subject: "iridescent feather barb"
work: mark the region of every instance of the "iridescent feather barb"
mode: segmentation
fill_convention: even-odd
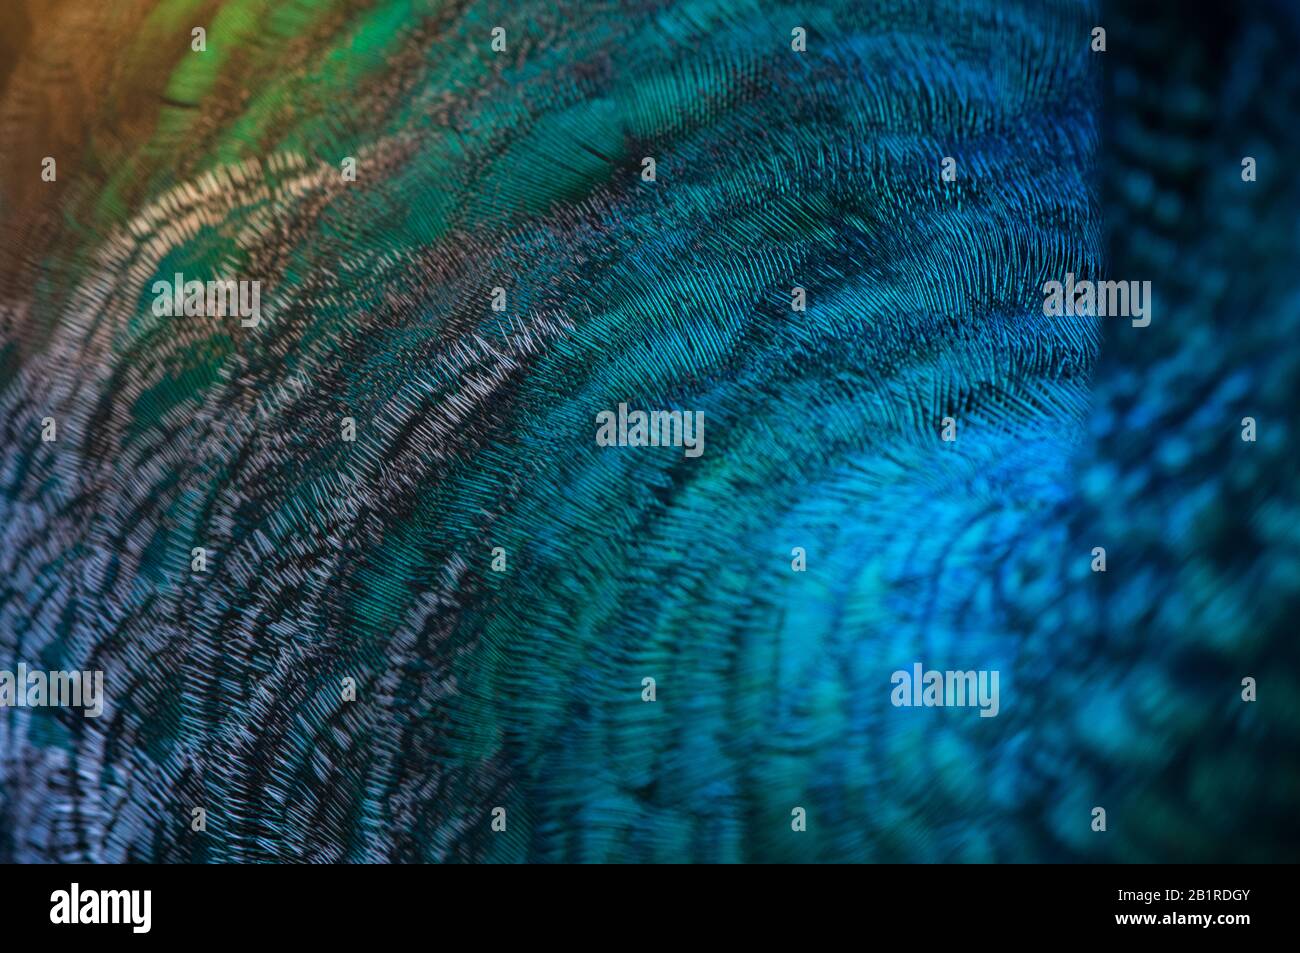
[[[57,708],[0,710],[0,858],[123,861],[1277,859],[1296,848],[1296,648],[1285,636],[1300,593],[1292,424],[1296,351],[1274,346],[1300,314],[1286,262],[1295,261],[1297,185],[1276,173],[1242,192],[1235,157],[1248,141],[1265,164],[1295,151],[1299,82],[1279,10],[1218,15],[1200,31],[1070,3],[593,4],[171,1],[17,7],[0,43],[0,664],[104,670],[109,704],[98,720]],[[1004,707],[997,718],[891,707],[888,675],[920,658],[933,669],[1000,669]],[[1042,315],[1043,282],[1104,271],[1160,288],[1150,329]],[[703,411],[710,433],[704,456],[597,447],[593,418],[620,403]],[[174,275],[262,280],[265,321],[156,316],[149,289]],[[1270,682],[1256,707],[1242,708],[1234,686],[1247,673]],[[1253,411],[1266,437],[1241,447],[1235,421]],[[1104,61],[1087,44],[1099,21],[1111,24]],[[1089,808],[1109,808],[1109,836],[1091,834]],[[1105,576],[1087,572],[1094,545],[1111,553]],[[792,287],[808,289],[807,312],[790,312]],[[790,831],[793,805],[808,810],[808,831]],[[206,572],[190,571],[194,546],[211,553]],[[58,158],[57,181],[38,178],[45,155]],[[939,440],[943,418],[959,420],[959,440]],[[43,418],[58,420],[58,441],[40,442]],[[790,571],[794,546],[807,550],[808,572]],[[791,50],[792,27],[807,29],[807,53]]]

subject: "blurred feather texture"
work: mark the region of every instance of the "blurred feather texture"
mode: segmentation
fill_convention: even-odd
[[[1295,632],[1300,586],[1296,464],[1298,185],[1281,164],[1296,153],[1300,72],[1287,48],[1300,34],[1281,5],[1208,13],[1200,24],[1067,2],[679,3],[427,2],[423,0],[67,0],[13,4],[0,53],[0,668],[103,669],[109,703],[101,719],[55,708],[0,710],[0,860],[199,861],[1273,860],[1295,856],[1300,697]],[[889,674],[919,659],[932,669],[999,669],[1001,714],[892,707]],[[1068,273],[1153,281],[1153,322],[1043,316],[1040,288]],[[620,404],[704,412],[707,452],[597,447],[594,417]],[[149,288],[174,275],[262,280],[264,321],[154,316]],[[1260,181],[1240,181],[1240,155],[1259,156]],[[1240,702],[1245,675],[1260,678],[1260,702]],[[1238,439],[1244,415],[1260,420],[1257,444]],[[1107,547],[1108,572],[1089,572],[1092,546]],[[193,546],[210,551],[208,572],[190,573]],[[58,157],[58,182],[38,179],[44,155]],[[1108,26],[1108,52],[1088,49],[1096,24]],[[1106,834],[1089,829],[1094,804],[1108,809]],[[57,418],[59,440],[39,441],[43,417]],[[790,311],[792,287],[807,288],[808,311]],[[807,808],[808,831],[791,832],[792,807]],[[808,52],[791,51],[791,28],[807,29]],[[791,548],[806,548],[808,571],[791,572]],[[207,51],[190,50],[191,27],[207,29]],[[339,439],[342,417],[356,418],[356,443]],[[207,832],[190,830],[191,808],[207,810]],[[958,420],[958,440],[940,441],[943,418]]]

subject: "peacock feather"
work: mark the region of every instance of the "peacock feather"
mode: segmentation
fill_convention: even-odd
[[[871,0],[867,2],[516,0],[9,0],[0,34],[0,667],[104,672],[103,715],[50,706],[0,709],[0,859],[30,861],[1256,861],[1295,858],[1300,744],[1300,503],[1295,440],[1300,187],[1289,166],[1300,145],[1300,20],[1282,3],[1188,14],[1053,0]],[[1151,281],[1152,323],[1043,313],[1043,284],[1066,276]],[[895,706],[889,677],[919,661],[931,669],[1000,672],[1000,711]],[[599,446],[594,420],[620,406],[702,414],[704,449]],[[158,313],[159,281],[260,281],[258,319]]]

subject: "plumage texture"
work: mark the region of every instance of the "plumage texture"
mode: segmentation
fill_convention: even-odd
[[[20,5],[5,26],[0,84],[0,664],[104,670],[109,707],[99,720],[60,708],[0,711],[0,859],[208,861],[1269,860],[1295,855],[1299,688],[1293,622],[1300,590],[1294,451],[1297,189],[1289,171],[1300,77],[1287,48],[1300,32],[1281,5],[1186,22],[1065,2],[553,4],[386,0],[76,3]],[[889,674],[920,659],[931,669],[999,669],[1001,714],[892,707]],[[1154,282],[1153,322],[1043,316],[1041,287],[1070,273]],[[174,274],[263,281],[264,322],[155,316],[149,288]],[[704,412],[706,452],[597,447],[593,419],[617,404]],[[1240,181],[1240,154],[1259,157],[1259,182]],[[1245,675],[1260,678],[1260,702],[1240,702]],[[1258,443],[1238,439],[1244,415],[1261,421]],[[39,181],[42,156],[58,156],[58,182]],[[1108,572],[1089,572],[1091,547],[1107,547]],[[1088,49],[1097,23],[1109,26],[1106,54]],[[189,571],[193,546],[210,551],[207,573]],[[1108,832],[1089,829],[1094,804],[1108,808]],[[207,28],[207,51],[190,50],[190,27]],[[44,416],[58,420],[58,441],[39,441]],[[791,548],[806,549],[808,572],[791,572]],[[791,28],[808,30],[808,52],[791,50]],[[807,289],[807,312],[790,311],[793,287]],[[505,27],[507,52],[491,52],[492,27]],[[807,809],[808,830],[791,831],[792,807]]]

